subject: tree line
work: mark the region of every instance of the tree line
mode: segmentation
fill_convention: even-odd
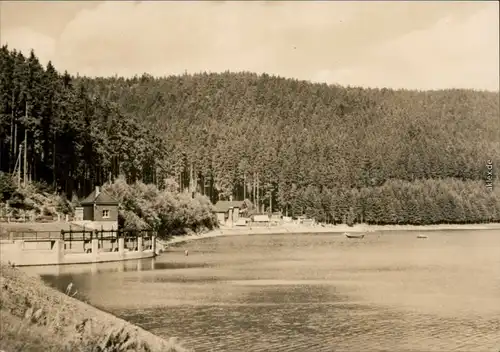
[[[116,77],[92,78],[59,74],[50,63],[44,69],[33,52],[26,58],[20,53],[3,47],[0,54],[1,124],[0,169],[12,173],[26,132],[29,174],[32,179],[45,181],[65,193],[83,195],[97,185],[113,180],[121,174],[129,184],[138,181],[164,187],[164,179],[175,179],[180,189],[205,195],[213,202],[222,199],[249,199],[264,211],[280,210],[289,215],[307,214],[328,222],[410,223],[475,222],[500,221],[498,175],[494,172],[492,192],[485,185],[488,176],[487,161],[491,159],[494,170],[500,163],[500,144],[499,93],[458,89],[423,91],[359,88],[322,84],[248,72],[155,77],[145,74],[131,78]]]
[[[147,173],[151,176],[158,148],[161,143],[138,119],[129,119],[121,114],[116,104],[107,101],[89,91],[86,85],[65,72],[60,75],[50,61],[44,68],[32,50],[28,58],[21,53],[3,46],[0,51],[0,171],[19,174],[21,180],[42,181],[50,185],[59,192],[64,192],[70,196],[74,193],[81,197],[89,193],[94,186],[114,179],[121,174],[126,174],[131,178]]]

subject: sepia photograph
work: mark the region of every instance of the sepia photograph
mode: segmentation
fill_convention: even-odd
[[[500,352],[500,14],[498,1],[207,1],[126,1],[0,0],[0,352]]]

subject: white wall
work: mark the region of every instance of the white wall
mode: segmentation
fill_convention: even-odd
[[[79,226],[84,227],[87,229],[97,230],[101,230],[101,228],[106,231],[115,230],[119,229],[118,228],[118,221],[73,221],[72,223]]]

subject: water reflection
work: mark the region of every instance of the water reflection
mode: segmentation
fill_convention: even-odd
[[[84,275],[88,274],[97,275],[102,273],[125,272],[135,272],[157,270],[177,269],[196,268],[202,268],[210,266],[206,263],[202,262],[177,262],[163,261],[164,257],[159,261],[158,257],[138,260],[119,261],[115,262],[101,263],[95,263],[71,265],[58,265],[25,267],[23,270],[32,273],[40,275],[47,278],[68,275]]]
[[[406,234],[390,232],[366,236],[364,240],[351,241],[342,236],[322,235],[264,235],[227,237],[186,243],[154,259],[53,268],[43,275],[46,280],[63,291],[71,281],[79,292],[78,297],[167,338],[175,335],[197,351],[360,351],[484,351],[500,345],[500,279],[500,238],[495,231],[469,232],[433,232],[426,241],[416,239],[415,233]],[[185,249],[189,250],[189,258],[182,255]]]
[[[98,264],[97,263],[94,263],[90,264],[91,269],[91,273],[94,275],[98,274],[99,272],[98,268]]]

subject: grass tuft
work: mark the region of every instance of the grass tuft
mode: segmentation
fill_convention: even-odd
[[[71,297],[75,297],[77,293],[76,289],[75,292],[72,293],[73,283],[71,283],[69,284],[68,285],[66,289],[65,294]]]
[[[2,289],[0,298],[0,350],[8,352],[37,352],[41,350],[51,352],[188,352],[175,340],[166,341],[109,314],[101,311],[73,298],[78,294],[71,282],[63,294],[45,285],[40,278],[30,276],[18,269],[6,264],[0,264],[0,284]]]

